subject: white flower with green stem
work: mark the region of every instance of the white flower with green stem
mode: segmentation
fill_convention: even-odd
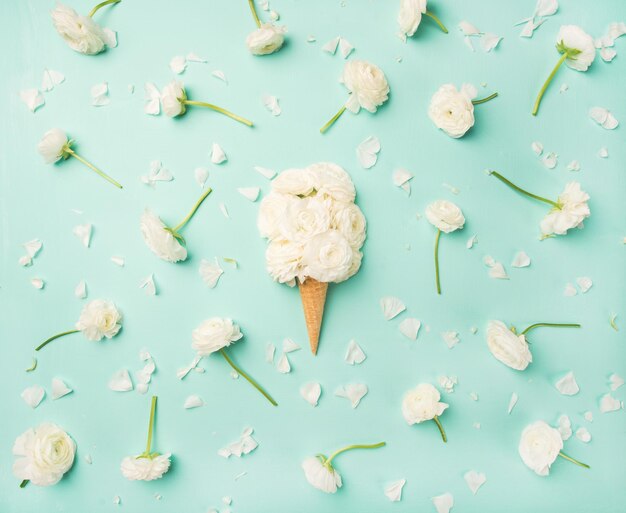
[[[163,112],[169,117],[177,117],[185,114],[188,106],[194,106],[207,108],[229,117],[234,120],[251,127],[253,126],[253,122],[214,104],[205,102],[192,100],[188,99],[186,91],[182,82],[174,80],[165,86],[161,94],[161,100],[163,108]]]
[[[342,480],[340,475],[333,467],[332,462],[338,455],[351,450],[360,449],[375,449],[385,446],[387,442],[381,442],[374,444],[361,444],[349,445],[334,452],[328,457],[322,454],[318,454],[314,457],[307,458],[302,463],[302,467],[308,482],[314,487],[326,493],[335,493],[342,485]]]
[[[128,456],[123,459],[120,467],[122,475],[129,480],[134,480],[149,481],[161,478],[170,468],[171,460],[170,462],[171,453],[162,454],[152,450],[153,431],[154,432],[157,396],[152,397],[147,440],[146,448],[144,452],[136,456]]]
[[[400,36],[403,41],[406,41],[407,36],[410,37],[414,35],[422,20],[422,15],[429,17],[436,23],[443,33],[447,34],[448,30],[437,16],[431,11],[427,9],[427,0],[401,0],[397,19],[400,30]]]
[[[141,232],[145,243],[152,252],[161,259],[165,261],[175,263],[180,261],[184,261],[187,257],[186,242],[180,232],[186,225],[212,190],[209,187],[201,196],[186,216],[176,225],[172,227],[165,224],[158,216],[148,209],[145,210],[141,218],[140,225]]]
[[[54,128],[46,132],[38,144],[38,151],[43,158],[46,164],[54,164],[62,160],[66,160],[70,157],[73,157],[95,172],[110,183],[121,189],[123,187],[118,182],[76,153],[72,146],[75,141],[69,139],[64,131],[58,128]]]
[[[579,26],[572,25],[561,26],[557,39],[556,49],[561,55],[555,66],[540,90],[533,107],[532,114],[536,116],[544,94],[560,67],[564,62],[569,67],[578,71],[586,71],[595,59],[596,51],[593,38],[582,30]]]
[[[441,397],[439,392],[431,383],[421,383],[406,393],[403,399],[402,406],[402,413],[405,420],[409,425],[419,424],[431,420],[435,422],[440,432],[443,442],[447,443],[447,435],[439,418],[449,406],[447,403],[440,402]]]
[[[489,174],[494,176],[514,190],[532,198],[547,204],[552,207],[548,213],[540,223],[540,227],[543,239],[557,235],[565,235],[571,228],[582,227],[583,221],[591,215],[590,209],[588,203],[590,196],[583,190],[578,182],[570,182],[566,185],[564,190],[558,197],[556,201],[531,193],[513,183],[498,172],[491,170]]]
[[[283,46],[284,40],[284,36],[287,27],[274,25],[273,23],[262,23],[258,15],[255,5],[254,0],[248,0],[249,6],[254,20],[256,24],[257,28],[254,32],[250,33],[246,39],[246,43],[250,52],[254,55],[267,55],[277,52]]]

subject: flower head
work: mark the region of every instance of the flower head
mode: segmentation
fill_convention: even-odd
[[[595,59],[596,51],[592,37],[583,31],[580,27],[573,25],[565,25],[560,28],[557,38],[557,48],[560,54],[567,54],[566,63],[569,67],[578,71],[586,71]]]
[[[428,221],[438,229],[445,233],[449,233],[463,228],[465,221],[464,215],[459,207],[453,203],[446,200],[439,200],[430,204],[426,209],[425,214]]]
[[[496,359],[508,366],[516,370],[524,370],[532,361],[532,356],[525,335],[518,335],[512,331],[501,321],[489,321],[487,329],[487,340],[488,348]]]
[[[149,249],[157,256],[163,260],[174,263],[180,261],[187,259],[187,251],[185,248],[174,235],[172,230],[167,227],[158,216],[146,208],[141,218],[140,227],[145,242]]]
[[[400,0],[400,8],[397,19],[400,30],[400,35],[403,40],[414,35],[421,22],[422,16],[427,11],[427,0]]]
[[[246,44],[253,55],[265,55],[273,53],[279,50],[282,46],[284,42],[284,35],[287,31],[286,27],[282,26],[278,26],[271,23],[265,23],[260,25],[254,32],[250,33],[246,39]]]
[[[186,92],[183,83],[177,80],[173,80],[163,88],[161,95],[161,100],[164,113],[170,117],[175,117],[182,115],[186,112],[185,100],[187,100]]]
[[[231,319],[215,317],[204,321],[192,332],[192,348],[197,351],[198,355],[205,356],[229,346],[233,342],[240,340],[243,336],[238,325],[234,324]]]
[[[584,219],[590,216],[590,209],[587,203],[590,197],[586,192],[582,190],[579,182],[569,182],[562,193],[557,200],[558,207],[553,208],[544,218],[540,224],[541,230],[543,235],[551,235],[553,234],[562,235],[566,234],[569,229],[577,227],[582,223]]]
[[[170,459],[171,453],[160,455],[156,453],[146,456],[141,455],[136,457],[132,456],[126,457],[121,461],[121,471],[123,476],[129,480],[136,480],[149,481],[161,478],[169,469],[171,463]]]
[[[38,151],[43,158],[46,164],[53,164],[62,159],[67,159],[70,154],[66,151],[71,143],[64,131],[58,128],[54,128],[47,131],[39,142],[37,147]]]
[[[319,456],[305,459],[302,463],[302,467],[306,478],[309,483],[316,488],[326,493],[335,493],[342,485],[341,477],[333,467]]]
[[[525,428],[522,433],[518,449],[520,456],[525,464],[537,474],[543,476],[548,475],[551,464],[555,461],[563,447],[563,440],[558,430],[553,428],[543,421],[536,421]]]
[[[116,307],[112,302],[104,300],[93,300],[86,304],[81,313],[78,321],[75,327],[89,340],[94,341],[98,341],[105,337],[109,340],[116,335],[121,328],[121,323],[122,317]]]
[[[66,472],[72,467],[75,455],[76,445],[69,435],[59,427],[51,423],[44,423],[33,429],[29,429],[16,439],[13,448],[13,454],[20,457],[13,463],[13,473],[19,479],[28,481],[39,486],[49,486],[58,483]]]
[[[466,84],[462,86],[460,91],[452,84],[443,84],[432,97],[428,112],[429,117],[437,127],[453,138],[461,138],[474,124],[474,107],[472,100],[476,95],[476,91],[474,87]]]
[[[440,416],[449,405],[445,403],[439,402],[440,398],[440,393],[432,384],[426,383],[422,383],[405,394],[402,404],[402,413],[407,423],[411,425],[434,419],[436,417]]]
[[[313,237],[305,243],[303,252],[302,263],[304,270],[304,275],[321,282],[340,282],[347,279],[357,272],[360,264],[353,268],[354,255],[355,251],[344,236],[338,230],[328,230]]]
[[[73,9],[58,2],[56,7],[50,12],[55,29],[71,48],[77,52],[90,55],[97,54],[103,51],[107,46],[112,47],[116,46],[115,35],[111,30],[104,29],[94,22],[90,16],[81,16]]]
[[[346,108],[354,113],[358,113],[361,107],[373,113],[388,99],[389,86],[383,71],[377,66],[368,62],[359,60],[350,60],[345,64],[342,76],[340,80],[351,93],[348,100],[345,104]]]

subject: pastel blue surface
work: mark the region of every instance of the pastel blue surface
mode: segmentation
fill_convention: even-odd
[[[451,31],[444,36],[428,18],[405,46],[396,36],[396,1],[271,1],[290,31],[285,49],[263,59],[249,55],[243,40],[254,27],[245,0],[125,1],[97,13],[97,21],[118,31],[119,47],[92,58],[72,52],[53,30],[48,13],[52,1],[2,1],[0,115],[2,120],[0,194],[0,314],[2,427],[0,431],[0,509],[3,513],[66,512],[205,512],[230,495],[232,513],[434,511],[430,497],[452,492],[455,512],[623,512],[625,505],[626,418],[623,410],[601,415],[598,405],[611,373],[625,374],[624,203],[626,150],[623,125],[610,133],[594,124],[586,114],[593,105],[605,106],[626,123],[626,40],[616,41],[618,55],[610,65],[598,58],[586,74],[563,67],[546,95],[538,117],[529,115],[535,95],[559,56],[553,46],[560,24],[577,24],[596,37],[626,17],[623,0],[569,0],[527,40],[512,23],[531,15],[535,0],[432,1],[432,7]],[[240,196],[237,187],[259,186],[267,194],[270,183],[252,168],[256,165],[278,170],[332,160],[349,171],[357,187],[357,201],[369,221],[362,270],[351,280],[330,288],[319,355],[310,354],[297,290],[273,283],[264,269],[264,242],[256,230],[257,205]],[[13,439],[44,420],[61,424],[79,444],[75,466],[56,487],[20,489],[11,471]],[[347,98],[338,80],[345,60],[321,51],[322,44],[340,34],[357,48],[350,58],[367,59],[383,68],[391,87],[390,100],[375,115],[346,113],[324,137],[317,131]],[[175,371],[192,359],[191,331],[210,316],[231,316],[246,334],[230,354],[274,395],[280,406],[274,409],[242,379],[232,380],[227,363],[215,355],[202,363],[207,372],[178,381]],[[554,425],[562,413],[593,434],[589,445],[571,437],[563,451],[592,465],[588,471],[558,459],[548,477],[535,476],[520,460],[516,449],[523,426],[540,418]],[[537,238],[545,206],[518,195],[482,171],[493,168],[535,192],[553,198],[574,178],[590,193],[592,215],[582,230],[544,242]],[[152,81],[163,87],[172,77],[168,60],[192,51],[208,59],[208,64],[191,64],[181,77],[192,99],[214,102],[256,122],[253,130],[212,112],[193,108],[180,120],[148,116],[143,113],[143,83]],[[201,193],[192,173],[197,166],[209,167],[212,193],[185,230],[190,259],[177,266],[160,261],[144,246],[137,224],[146,205],[172,223],[184,215]],[[87,281],[89,299],[113,299],[124,313],[124,330],[113,340],[93,344],[76,335],[56,341],[39,354],[37,371],[26,374],[35,346],[47,336],[72,327],[85,303],[72,294],[81,278]],[[463,140],[452,140],[434,128],[426,113],[431,94],[445,82],[477,84],[481,96],[498,90],[499,98],[476,108],[476,125]],[[521,328],[534,322],[581,322],[581,330],[536,330],[531,336],[534,361],[524,374],[510,370],[488,354],[484,333],[488,319],[500,319]],[[442,417],[450,442],[444,446],[433,423],[407,427],[399,408],[404,392],[422,381],[435,383],[442,374],[459,376],[454,394],[442,394],[450,407]],[[150,397],[159,394],[155,450],[174,453],[172,470],[157,483],[129,482],[118,471],[122,457],[143,451]],[[326,495],[307,485],[299,464],[305,457],[353,443],[370,443],[386,440],[387,448],[343,454],[335,461],[345,485],[336,495]],[[435,294],[432,254],[435,228],[415,215],[439,197],[457,202],[468,220],[464,230],[441,238],[442,297]],[[45,166],[35,148],[43,132],[59,126],[77,140],[76,150],[124,184],[120,192],[75,161]],[[145,347],[154,355],[158,368],[147,395],[111,392],[106,385],[116,369],[139,370],[138,352]],[[47,105],[32,115],[17,96],[21,89],[38,86],[45,67],[64,72],[67,81],[45,96]],[[470,53],[456,27],[461,19],[505,37],[496,51]],[[279,345],[288,336],[304,348],[290,356],[293,372],[283,376],[263,360],[267,342]],[[216,452],[251,425],[260,448],[243,458],[222,459]],[[197,273],[201,258],[236,258],[238,270],[222,262],[225,272],[215,290],[207,289]],[[363,171],[356,162],[355,147],[369,135],[379,136],[382,147],[376,167]],[[152,160],[160,160],[176,177],[151,189],[139,181]],[[370,390],[357,409],[333,394],[338,385],[365,382]],[[386,294],[402,298],[408,311],[387,323],[377,301]],[[45,245],[32,267],[20,268],[21,243],[39,237]],[[21,390],[34,384],[45,386],[48,396],[34,412],[20,399]],[[559,395],[553,382],[572,369],[582,390],[573,398]],[[529,148],[536,139],[560,156],[557,168],[548,171]],[[103,81],[109,83],[111,104],[100,109],[90,105],[90,86]],[[319,380],[324,390],[316,409],[299,397],[300,385]],[[410,197],[392,184],[391,174],[399,166],[414,172]],[[342,358],[353,337],[368,355],[365,363],[351,368]],[[511,280],[492,280],[482,260],[488,254],[505,264]],[[583,275],[595,282],[589,293],[564,298],[564,286]],[[398,323],[409,315],[423,322],[417,342],[399,334]],[[487,474],[487,483],[473,497],[462,477],[470,468]],[[86,250],[72,233],[74,225],[90,222],[94,227],[91,247]],[[402,501],[392,505],[382,492],[389,483],[407,478]],[[50,399],[51,378],[64,379],[75,392],[55,402]],[[278,95],[283,114],[274,118],[262,105],[263,94]],[[210,164],[211,143],[218,142],[229,156],[224,166]],[[149,298],[137,285],[153,272],[159,295]],[[528,269],[513,269],[509,262],[522,249],[533,259]],[[196,410],[183,410],[185,397],[197,392],[207,404]],[[450,351],[439,334],[458,330],[462,341]],[[73,7],[86,14],[92,2],[74,0]],[[520,400],[510,416],[506,408],[513,391]],[[47,281],[42,292],[30,286],[33,276]],[[568,161],[580,160],[581,172],[566,171]],[[224,70],[228,85],[210,75],[214,69]],[[475,233],[479,244],[467,251],[465,241]],[[122,269],[109,260],[114,254],[126,258]],[[610,315],[617,314],[618,333],[609,326]],[[609,149],[609,159],[596,156],[602,145]],[[230,220],[221,215],[219,202],[227,204]],[[593,423],[585,422],[583,412],[592,411]],[[443,183],[459,188],[456,196]]]

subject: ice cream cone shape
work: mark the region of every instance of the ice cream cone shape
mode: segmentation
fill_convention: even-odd
[[[328,286],[328,282],[321,282],[309,277],[303,282],[298,282],[309,340],[312,353],[316,355],[318,348],[324,309]]]

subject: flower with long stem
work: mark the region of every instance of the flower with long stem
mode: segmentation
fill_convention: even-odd
[[[211,188],[207,188],[200,197],[189,212],[178,224],[173,227],[166,225],[158,216],[148,209],[145,210],[141,218],[140,227],[144,240],[149,249],[157,256],[163,260],[174,263],[187,259],[187,251],[185,247],[186,242],[180,232],[186,225],[194,215],[207,196],[212,192]]]
[[[590,216],[591,212],[587,203],[590,197],[586,192],[582,190],[579,182],[571,182],[567,184],[564,190],[559,196],[556,201],[531,193],[515,184],[496,171],[491,170],[487,172],[501,181],[514,190],[529,197],[550,205],[552,208],[540,223],[540,227],[542,232],[542,238],[546,238],[554,235],[565,235],[569,229],[581,226],[584,219]]]
[[[431,383],[421,383],[415,388],[408,391],[403,398],[402,407],[402,413],[408,425],[418,424],[426,421],[433,420],[437,426],[444,443],[447,443],[447,436],[439,418],[448,407],[447,403],[440,402],[441,397],[439,392]]]
[[[278,26],[271,23],[262,23],[259,17],[256,9],[254,0],[248,0],[250,9],[257,28],[254,32],[250,33],[246,39],[246,43],[250,52],[254,55],[266,55],[274,53],[282,47],[284,42],[284,35],[286,32],[286,27],[282,26]]]
[[[345,452],[357,449],[375,449],[385,446],[387,442],[380,442],[375,444],[356,444],[347,446],[335,451],[328,457],[322,454],[318,454],[314,457],[305,459],[302,463],[302,467],[306,478],[309,483],[316,488],[327,493],[335,493],[342,485],[342,480],[340,475],[333,467],[332,462],[337,456]]]
[[[207,108],[224,115],[238,122],[253,127],[253,122],[216,105],[210,103],[188,99],[186,91],[182,82],[174,80],[163,89],[161,95],[161,99],[164,113],[170,117],[177,117],[185,114],[188,106],[194,106]]]
[[[128,480],[137,480],[148,481],[161,478],[169,469],[171,463],[170,459],[171,453],[162,454],[152,450],[152,446],[157,400],[157,396],[153,396],[151,402],[151,406],[146,447],[145,451],[136,456],[129,456],[124,458],[121,463],[121,472]]]
[[[45,133],[38,145],[38,151],[43,158],[46,164],[54,164],[62,160],[66,160],[71,156],[95,172],[110,183],[121,189],[122,185],[88,161],[79,155],[71,148],[74,141],[69,139],[64,131],[58,128],[53,128]]]
[[[238,325],[234,323],[231,319],[215,317],[204,321],[192,332],[192,348],[197,351],[198,357],[203,357],[219,351],[222,356],[238,375],[242,376],[268,400],[273,406],[277,406],[277,402],[251,376],[238,366],[226,352],[226,348],[234,342],[241,339],[243,335]]]
[[[569,67],[578,71],[586,71],[595,58],[596,51],[592,37],[584,32],[580,27],[572,25],[562,26],[558,34],[556,48],[561,55],[555,66],[540,90],[533,106],[532,115],[536,116],[544,94],[562,64],[566,63]]]

